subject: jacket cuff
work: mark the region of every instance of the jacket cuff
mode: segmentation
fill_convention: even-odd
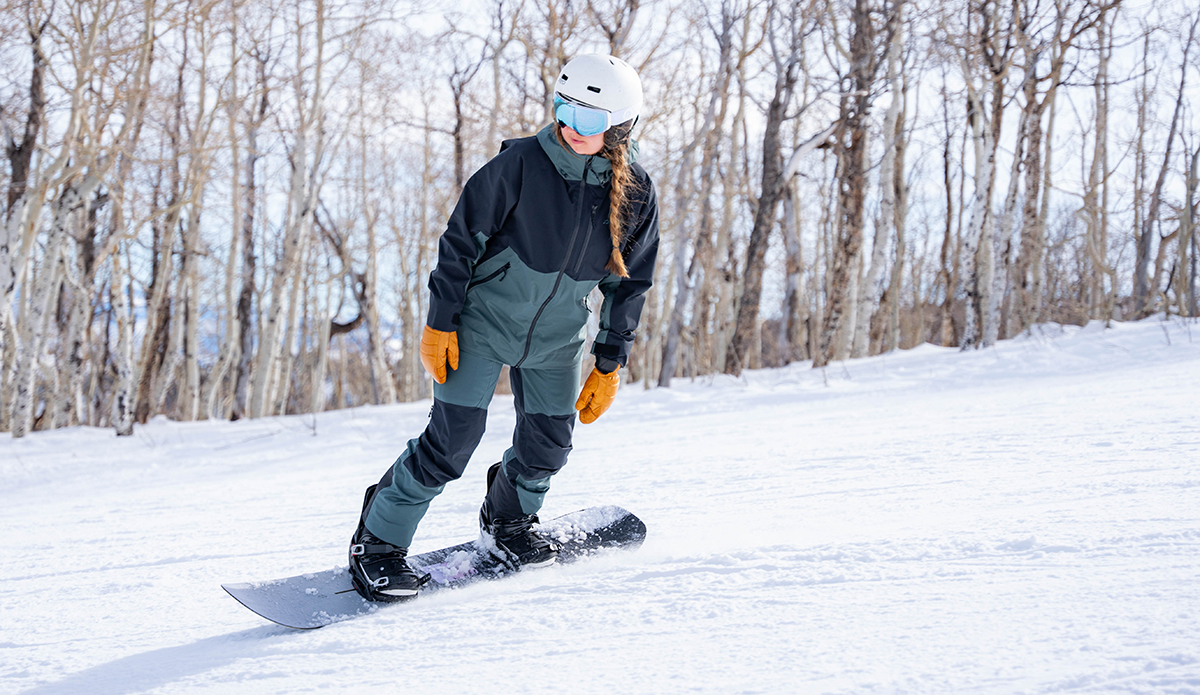
[[[604,374],[609,374],[623,366],[619,347],[597,342],[593,343],[592,352],[595,357],[595,365],[597,370]]]
[[[426,325],[434,329],[447,332],[452,332],[457,330],[460,318],[460,308],[448,305],[431,299],[429,314],[427,320]]]

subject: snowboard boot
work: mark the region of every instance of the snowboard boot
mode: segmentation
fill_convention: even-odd
[[[354,587],[362,597],[370,601],[391,602],[410,600],[415,598],[420,588],[430,580],[430,574],[418,574],[406,561],[407,549],[389,544],[368,532],[361,520],[352,539],[349,551],[349,569]],[[368,488],[364,504],[364,512],[372,496],[375,486]]]
[[[553,564],[557,559],[559,546],[544,537],[532,527],[539,521],[537,515],[526,515],[513,518],[495,518],[490,511],[486,498],[480,510],[480,527],[485,543],[491,553],[511,568],[516,569],[527,567],[543,567]],[[489,469],[487,479],[489,491],[502,465],[497,463]]]

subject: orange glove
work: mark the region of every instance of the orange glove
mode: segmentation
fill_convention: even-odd
[[[620,379],[617,368],[607,375],[594,368],[586,380],[575,405],[576,410],[580,411],[580,420],[585,424],[592,423],[604,413],[612,405],[619,386]]]
[[[447,363],[451,369],[457,370],[459,363],[459,351],[456,331],[441,331],[425,326],[422,337],[419,352],[422,364],[427,372],[440,384],[445,383],[447,376]]]

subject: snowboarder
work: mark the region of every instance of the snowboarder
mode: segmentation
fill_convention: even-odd
[[[610,55],[580,55],[566,64],[555,85],[554,120],[535,136],[505,141],[499,153],[468,180],[440,240],[437,265],[429,277],[430,307],[420,347],[421,362],[435,380],[431,422],[367,492],[350,551],[350,570],[359,593],[369,600],[394,601],[412,598],[429,578],[414,571],[405,560],[418,523],[446,483],[459,478],[483,434],[488,406],[503,365],[508,365],[517,418],[512,445],[487,473],[487,492],[480,511],[481,533],[495,556],[514,567],[544,566],[556,561],[557,547],[533,528],[551,479],[567,462],[577,410],[581,421],[590,424],[611,406],[619,385],[618,369],[626,364],[646,292],[651,287],[658,248],[658,208],[652,180],[636,161],[638,148],[630,133],[638,120],[643,97],[639,76],[629,64]],[[603,296],[593,351],[595,366],[580,389],[589,295],[598,285]]]

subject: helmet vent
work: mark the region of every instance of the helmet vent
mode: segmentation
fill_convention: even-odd
[[[587,89],[592,92],[599,94],[601,92],[601,88],[594,86],[588,86]]]

